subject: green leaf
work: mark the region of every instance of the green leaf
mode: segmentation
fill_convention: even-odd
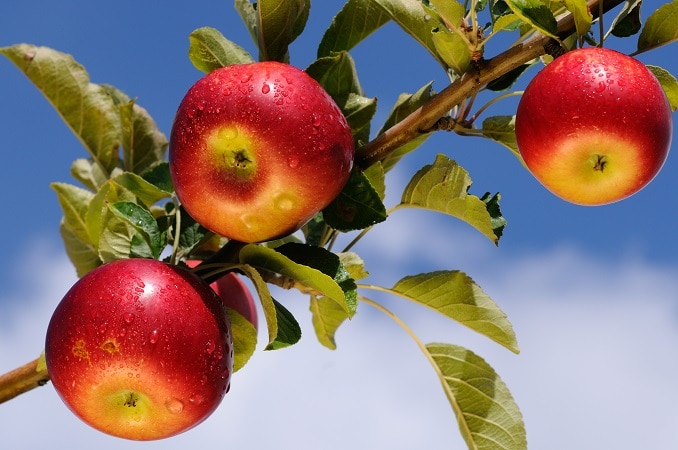
[[[334,301],[325,297],[321,297],[311,296],[310,306],[309,308],[312,314],[312,322],[317,338],[322,345],[332,350],[336,349],[335,333],[340,326],[348,317],[347,313]]]
[[[166,236],[161,232],[155,219],[149,210],[133,202],[117,202],[108,206],[115,215],[128,221],[131,225],[142,233],[143,239],[140,243],[133,238],[134,247],[133,252],[135,257],[149,257],[154,259],[158,259],[166,244]],[[146,247],[150,253],[145,252]]]
[[[323,216],[328,225],[337,230],[342,231],[360,230],[386,220],[386,209],[380,198],[379,193],[374,189],[365,175],[361,170],[354,168],[346,185],[340,193],[323,211]]]
[[[431,30],[445,28],[445,23],[433,9],[426,6],[419,0],[370,0],[383,8],[398,25],[408,34],[420,43],[443,67],[448,67],[439,54],[433,41]]]
[[[103,173],[98,165],[94,163],[92,159],[78,158],[72,163],[70,173],[74,178],[88,188],[95,192],[104,184],[107,182],[109,174]]]
[[[372,1],[356,0],[348,0],[338,14],[334,17],[330,26],[325,32],[319,45],[317,55],[318,59],[338,52],[349,51],[359,43],[390,20],[390,15]]]
[[[514,31],[520,27],[523,23],[519,16],[512,13],[499,15],[494,22],[493,27],[493,32],[504,31]]]
[[[239,264],[234,266],[236,268],[240,270],[251,279],[255,288],[257,291],[264,314],[267,325],[268,336],[269,338],[267,345],[271,345],[276,339],[278,335],[278,322],[276,306],[268,288],[267,284],[263,279],[257,268],[248,264]]]
[[[439,16],[443,19],[447,27],[451,30],[459,28],[462,23],[463,19],[466,14],[465,7],[459,2],[455,0],[429,0],[430,4],[434,7]]]
[[[233,359],[233,373],[244,367],[256,350],[257,340],[257,330],[254,325],[236,310],[226,307],[227,312],[231,323],[231,332],[233,343],[234,354]]]
[[[672,74],[666,70],[658,66],[647,65],[648,69],[652,72],[659,81],[666,94],[670,104],[671,108],[674,113],[678,107],[678,82]]]
[[[146,110],[132,100],[120,107],[123,150],[123,169],[136,174],[140,174],[152,166],[164,160],[168,146],[168,142],[164,134],[160,131],[155,122]]]
[[[351,93],[347,97],[342,103],[341,99],[338,103],[351,129],[357,147],[369,141],[371,120],[376,112],[377,106],[377,99],[365,97]]]
[[[285,276],[295,281],[295,287],[301,290],[311,290],[327,296],[338,303],[347,313],[352,312],[341,286],[333,278],[316,269],[297,263],[281,253],[261,245],[249,244],[242,248],[239,254],[240,262],[254,267]]]
[[[514,331],[506,315],[490,297],[467,275],[460,271],[436,271],[434,272],[405,277],[395,284],[392,291],[412,301],[426,306],[460,323],[500,344],[515,353],[520,353]]]
[[[354,280],[350,275],[343,265],[339,256],[321,247],[297,243],[286,243],[274,249],[296,263],[316,269],[329,276],[340,286],[344,294],[346,304],[348,308],[346,311],[351,318],[354,315],[358,304],[357,293],[357,287]],[[343,308],[343,304],[339,303],[339,306]]]
[[[426,350],[432,359],[446,395],[453,409],[462,435],[469,449],[488,450],[502,449],[507,450],[527,450],[526,431],[521,412],[506,385],[492,367],[483,359],[469,350],[456,345],[441,343],[431,343],[426,345]]]
[[[590,11],[586,0],[563,0],[566,9],[572,13],[574,19],[576,31],[578,36],[585,36],[591,27],[593,17]]]
[[[93,269],[101,265],[102,263],[96,250],[92,244],[82,240],[76,236],[72,229],[68,228],[62,219],[59,229],[64,244],[65,250],[71,262],[75,268],[77,276],[81,277]]]
[[[174,192],[174,188],[168,162],[162,162],[153,166],[141,174],[142,178],[156,187],[159,191],[170,194]]]
[[[506,3],[513,12],[515,14],[526,23],[535,28],[544,34],[558,40],[557,31],[557,23],[552,11],[539,0],[505,0]]]
[[[413,94],[408,94],[404,93],[399,96],[388,115],[383,127],[379,130],[378,134],[382,134],[389,129],[433,98],[436,94],[432,89],[432,82],[429,82]],[[430,135],[430,133],[426,133],[401,146],[382,161],[384,171],[388,172],[403,156],[419,147]]]
[[[462,36],[455,32],[450,31],[446,28],[437,28],[432,31],[432,41],[437,53],[441,59],[449,69],[459,76],[466,72],[470,65],[471,59],[469,44]]]
[[[453,160],[439,154],[433,165],[426,165],[415,174],[408,184],[403,193],[399,207],[417,207],[431,210],[447,214],[462,220],[474,227],[497,245],[499,238],[493,219],[488,210],[488,205],[478,197],[467,194],[472,182],[467,172]]]
[[[376,99],[365,97],[359,81],[354,62],[351,56],[345,52],[340,52],[327,57],[323,57],[315,61],[306,69],[306,73],[317,81],[330,95],[341,109],[350,126],[357,145],[369,140],[371,120],[376,111]]]
[[[298,323],[294,317],[285,307],[273,298],[273,302],[275,306],[278,326],[278,333],[273,341],[267,345],[266,350],[275,350],[288,347],[298,342],[301,337],[301,329]]]
[[[642,0],[627,0],[624,4],[621,10],[614,19],[611,24],[608,33],[605,37],[611,34],[617,37],[626,37],[634,35],[639,32],[642,26],[640,13]]]
[[[58,200],[63,212],[63,226],[67,228],[73,235],[77,239],[85,243],[91,243],[88,232],[86,222],[88,207],[94,196],[93,192],[65,183],[50,183],[50,187],[56,192]]]
[[[515,132],[515,115],[509,116],[491,116],[483,120],[481,130],[484,136],[497,142],[503,145],[513,152],[516,156],[520,157],[516,141]]]
[[[215,69],[234,64],[244,64],[254,62],[253,58],[246,50],[224,37],[222,33],[216,29],[211,27],[203,27],[193,31],[189,36],[189,58],[194,66],[199,70],[205,73],[208,73]]]
[[[646,21],[639,37],[637,46],[639,51],[644,51],[678,40],[678,1],[672,1],[661,6],[650,15]]]
[[[122,133],[119,109],[107,89],[99,85],[90,83],[89,76],[83,67],[75,61],[72,56],[44,47],[38,47],[27,44],[19,44],[14,46],[0,48],[0,52],[10,59],[36,86],[46,97],[78,138],[104,173],[111,173],[118,163],[118,151],[122,141]]]
[[[181,252],[186,255],[190,253],[193,249],[197,247],[206,239],[210,237],[213,234],[197,222],[187,213],[183,207],[180,207],[179,212],[181,216],[181,231],[179,237],[179,248]]]
[[[163,199],[171,197],[171,193],[160,189],[155,185],[146,180],[141,176],[131,172],[124,172],[111,179],[114,182],[128,190],[132,193],[144,204],[149,207],[159,201]]]
[[[379,161],[367,167],[363,172],[370,184],[375,190],[382,201],[384,200],[386,191],[385,178],[385,172],[382,163]]]
[[[119,202],[136,202],[136,196],[122,186],[110,180],[102,186],[92,199],[87,210],[86,225],[90,241],[95,245],[100,258],[104,262],[109,262],[115,260],[129,258],[133,239],[138,232],[132,224],[123,218],[117,216],[110,210],[109,205]]]
[[[304,29],[310,10],[310,0],[258,0],[257,4],[258,20],[258,42],[261,60],[272,60],[284,62],[289,62],[288,47]]]

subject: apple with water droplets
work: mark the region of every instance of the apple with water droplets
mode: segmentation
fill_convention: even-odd
[[[588,47],[567,52],[543,68],[527,86],[517,109],[515,128],[518,149],[527,167],[544,186],[556,195],[570,202],[583,205],[599,205],[611,203],[631,196],[647,185],[659,172],[667,157],[670,148],[672,135],[672,112],[662,85],[647,67],[634,58],[610,49]]]
[[[347,181],[352,168],[355,150],[351,130],[339,107],[325,90],[305,72],[291,65],[271,61],[232,65],[214,70],[199,80],[190,88],[180,104],[170,133],[169,164],[176,193],[184,208],[197,222],[221,236],[244,242],[264,242],[285,236],[297,230],[332,201],[339,193]]]
[[[133,440],[151,440],[169,437],[188,430],[203,421],[216,409],[229,389],[233,362],[233,346],[229,320],[222,302],[208,284],[186,269],[151,259],[127,259],[107,263],[89,272],[77,281],[58,304],[49,323],[46,336],[45,355],[48,372],[56,391],[68,407],[83,421],[104,433]]]

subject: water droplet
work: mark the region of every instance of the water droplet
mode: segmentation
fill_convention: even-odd
[[[250,80],[252,75],[250,74],[243,74],[240,80],[242,84],[243,83],[247,83]]]
[[[214,341],[210,340],[209,339],[205,345],[206,352],[211,355],[214,351],[216,346],[215,345]]]
[[[189,401],[190,403],[195,405],[199,405],[203,403],[205,399],[204,395],[203,395],[199,393],[195,393],[190,396]]]
[[[127,324],[131,324],[134,320],[135,316],[133,313],[129,312],[124,315],[124,320]]]
[[[288,163],[289,167],[294,169],[295,168],[298,166],[299,162],[298,158],[290,158],[288,161]]]
[[[271,88],[269,84],[268,83],[264,83],[264,85],[262,87],[261,92],[264,94],[268,94],[270,92]]]
[[[165,403],[166,408],[172,413],[174,414],[178,414],[182,412],[184,407],[184,403],[179,400],[175,398],[169,398]]]
[[[313,123],[312,121],[313,126],[317,128],[318,127],[321,125],[321,122],[319,118],[314,114],[313,117]]]
[[[288,211],[292,209],[295,205],[295,201],[293,196],[287,193],[280,193],[275,196],[273,202],[274,200],[274,205],[276,209],[284,211]]]
[[[152,331],[151,332],[149,336],[149,341],[152,345],[153,344],[157,343],[159,337],[159,333],[157,329]]]
[[[229,96],[231,93],[231,89],[229,88],[225,88],[223,91],[223,95],[225,96]]]
[[[600,81],[595,89],[597,93],[598,92],[603,92],[606,88],[606,83],[602,81]]]

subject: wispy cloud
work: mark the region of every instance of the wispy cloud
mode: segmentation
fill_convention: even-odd
[[[674,405],[678,397],[678,331],[676,309],[678,290],[675,267],[661,267],[635,258],[611,262],[583,250],[562,246],[539,254],[507,255],[461,229],[435,223],[423,225],[436,245],[423,249],[415,242],[400,246],[386,246],[395,235],[385,231],[365,242],[361,251],[372,266],[388,272],[391,283],[404,274],[443,268],[463,268],[505,309],[515,328],[522,351],[518,356],[430,311],[389,298],[379,298],[399,313],[425,341],[445,341],[467,346],[490,362],[508,385],[524,414],[531,448],[557,450],[614,448],[618,450],[671,449],[678,445],[673,429],[678,418]],[[338,331],[338,349],[332,352],[320,346],[314,338],[304,296],[276,291],[276,296],[294,312],[305,332],[301,342],[292,348],[271,352],[258,351],[248,365],[234,376],[232,388],[215,414],[195,429],[167,441],[139,444],[108,437],[88,428],[66,410],[49,384],[0,406],[3,445],[13,449],[32,449],[62,444],[74,448],[180,448],[222,445],[234,448],[287,448],[360,449],[464,448],[451,410],[429,365],[406,335],[388,319],[362,306],[358,315]],[[41,270],[41,282],[29,284],[20,295],[0,299],[4,314],[10,308],[13,326],[0,328],[1,372],[37,356],[52,309],[74,279],[68,261],[57,252],[48,259],[36,254],[19,265],[22,273]],[[30,304],[20,303],[25,296],[32,298]]]

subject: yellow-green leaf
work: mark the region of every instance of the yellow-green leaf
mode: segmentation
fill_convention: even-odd
[[[310,306],[309,308],[312,314],[312,323],[317,337],[320,343],[326,347],[333,350],[336,349],[335,333],[339,327],[348,317],[347,313],[334,301],[326,297],[321,297],[311,296]]]
[[[652,13],[647,19],[639,36],[637,46],[639,51],[643,51],[669,43],[678,40],[678,1],[673,1],[664,4]]]
[[[527,450],[527,442],[525,425],[520,411],[507,386],[492,367],[483,359],[471,351],[456,345],[440,343],[429,343],[426,347],[441,380],[444,391],[453,409],[462,435],[469,449],[482,450]]]
[[[227,307],[227,311],[231,325],[231,332],[233,343],[234,354],[233,365],[233,372],[240,370],[249,360],[256,350],[257,340],[257,330],[251,322],[235,310]]]
[[[470,64],[471,59],[470,55],[469,44],[462,36],[455,32],[451,32],[446,28],[434,29],[432,33],[432,41],[437,52],[448,68],[455,72],[459,76],[466,72]]]
[[[519,349],[513,328],[506,315],[492,299],[465,273],[458,271],[436,271],[434,272],[405,277],[397,282],[392,289],[393,292],[403,297],[428,307],[491,339],[515,353],[519,353]]]
[[[477,229],[497,245],[505,222],[499,211],[493,216],[488,209],[488,205],[481,198],[467,193],[472,183],[466,170],[444,155],[438,154],[434,164],[425,166],[416,173],[406,187],[402,195],[401,202],[396,208],[409,207],[415,207],[427,209],[447,214],[460,219]]]
[[[241,47],[224,37],[222,33],[216,29],[211,27],[203,27],[193,31],[189,36],[189,58],[195,67],[204,73],[208,73],[215,69],[233,64],[243,64],[255,61],[250,54]]]
[[[574,19],[576,31],[578,36],[585,36],[590,29],[593,18],[588,6],[586,0],[563,0],[566,9],[572,13]]]
[[[671,108],[674,113],[678,107],[678,80],[670,72],[658,66],[647,65],[648,69],[652,72],[659,81],[666,94],[670,104]]]
[[[91,83],[87,71],[70,56],[46,47],[39,47],[28,44],[19,44],[14,46],[0,48],[0,52],[10,59],[36,86],[47,98],[105,173],[110,173],[116,166],[118,159],[118,152],[122,139],[122,133],[119,109],[106,87]]]
[[[311,289],[327,296],[336,302],[348,313],[350,313],[350,309],[347,303],[345,295],[339,284],[331,277],[318,270],[295,262],[286,256],[270,248],[261,245],[249,244],[242,248],[239,254],[241,263],[248,264],[257,268],[262,269],[285,276],[295,281],[296,286],[301,290]]]

